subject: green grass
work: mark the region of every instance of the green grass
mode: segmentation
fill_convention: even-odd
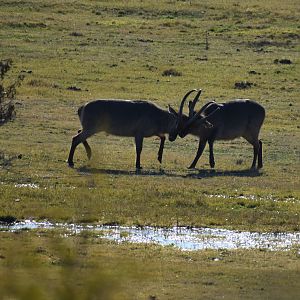
[[[110,223],[167,226],[179,225],[214,226],[255,231],[299,231],[300,222],[299,103],[299,53],[300,49],[299,4],[295,1],[251,1],[239,3],[235,1],[59,1],[16,1],[0,2],[0,59],[12,58],[14,66],[6,83],[22,71],[27,76],[18,91],[17,118],[0,128],[0,216],[12,215],[18,219],[49,219],[53,221]],[[251,98],[262,104],[266,110],[266,119],[261,131],[264,148],[264,168],[258,172],[248,171],[252,161],[252,146],[241,140],[215,143],[216,171],[211,173],[208,163],[208,149],[203,154],[194,172],[186,170],[196,154],[198,141],[194,136],[167,142],[162,165],[156,159],[160,140],[150,138],[145,140],[142,155],[143,172],[136,176],[134,167],[135,153],[133,139],[98,134],[90,139],[93,155],[92,160],[88,162],[83,147],[78,147],[74,156],[75,169],[68,168],[66,162],[72,137],[80,127],[77,112],[78,106],[90,100],[102,98],[139,99],[151,100],[165,109],[169,103],[177,109],[183,95],[192,88],[202,88],[201,104],[211,100],[224,101],[236,98]],[[218,298],[224,292],[224,298],[292,298],[298,291],[293,282],[299,272],[299,261],[293,252],[275,253],[252,251],[232,251],[228,256],[228,264],[223,260],[216,264],[207,258],[210,252],[198,252],[189,254],[198,263],[186,265],[185,255],[174,250],[143,246],[116,245],[96,240],[90,245],[93,257],[88,254],[86,259],[93,263],[99,259],[100,266],[109,251],[112,260],[106,261],[107,271],[117,278],[120,271],[113,272],[114,266],[124,258],[131,264],[136,255],[141,265],[146,264],[151,276],[142,270],[142,283],[134,278],[135,271],[127,271],[134,277],[128,280],[136,299],[146,298],[152,294],[161,299],[187,298],[196,299],[199,293],[208,299]],[[9,240],[2,253],[32,240],[41,243],[34,233],[19,233],[16,244],[11,234],[1,233],[1,242]],[[41,272],[50,273],[42,279],[45,285],[68,276],[43,262]],[[254,83],[249,89],[239,90],[234,88],[236,82],[242,81]],[[25,281],[27,266],[21,266],[15,270],[20,276],[20,284]],[[181,76],[163,76],[164,71],[174,69]],[[51,248],[53,238],[51,233],[44,243]],[[292,64],[274,63],[281,59],[290,59]],[[39,188],[19,186],[27,183],[36,184]],[[277,293],[283,287],[289,277],[285,292]],[[208,32],[208,51],[204,41]],[[6,266],[8,260],[3,258],[0,263]],[[78,92],[69,87],[78,87]],[[80,243],[75,236],[74,243]]]

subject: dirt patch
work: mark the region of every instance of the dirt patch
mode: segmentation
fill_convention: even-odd
[[[289,59],[275,59],[274,62],[276,64],[292,64],[292,61]]]
[[[164,71],[163,70],[162,76],[182,76],[182,73],[176,70],[177,69],[170,68],[172,69],[168,69]]]
[[[75,86],[71,86],[67,87],[67,90],[76,91],[81,91],[83,90],[79,87]]]
[[[82,33],[78,32],[72,32],[71,31],[70,36],[78,37],[82,37],[84,35]]]
[[[234,84],[234,88],[237,89],[248,89],[255,85],[254,83],[246,81],[240,81],[242,82],[237,82]]]

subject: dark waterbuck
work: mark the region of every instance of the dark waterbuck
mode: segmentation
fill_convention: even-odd
[[[258,168],[263,168],[262,153],[262,143],[259,139],[259,133],[265,117],[265,110],[260,104],[248,99],[238,99],[223,103],[217,103],[213,101],[206,104],[196,113],[194,109],[202,91],[199,90],[193,101],[189,101],[189,116],[183,115],[183,110],[185,99],[182,100],[179,110],[178,115],[177,129],[171,133],[170,139],[176,139],[177,133],[180,137],[184,137],[189,134],[199,137],[199,144],[196,156],[189,168],[194,168],[202,154],[207,143],[209,144],[209,162],[212,169],[215,165],[213,150],[214,141],[219,140],[232,140],[239,137],[245,138],[253,147],[253,157],[252,168],[256,168],[256,162],[258,157]],[[174,114],[177,113],[172,110]]]
[[[72,143],[68,159],[69,166],[74,167],[73,158],[76,147],[82,142],[84,146],[89,160],[91,156],[91,149],[86,140],[96,133],[102,131],[114,135],[126,137],[134,137],[136,148],[136,168],[141,169],[140,159],[143,143],[143,139],[147,137],[158,136],[160,139],[160,145],[158,153],[158,159],[161,164],[165,140],[165,134],[169,134],[169,140],[173,141],[172,137],[177,136],[174,132],[177,128],[177,114],[173,114],[173,109],[169,107],[169,112],[148,101],[114,100],[104,99],[90,102],[82,106],[78,110],[78,114],[83,130],[79,130],[77,135],[73,137]],[[182,101],[185,102],[186,98],[195,90],[191,90],[185,95]]]

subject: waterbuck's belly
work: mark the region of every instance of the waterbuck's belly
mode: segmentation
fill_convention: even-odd
[[[238,138],[242,136],[242,134],[221,134],[223,135],[218,135],[216,138],[216,140],[232,140]]]
[[[108,134],[111,135],[126,137],[131,137],[135,136],[134,132],[135,131],[131,130],[126,129],[128,130],[121,128],[106,128],[101,131],[103,131]]]
[[[222,128],[217,132],[216,139],[219,140],[232,140],[241,137],[245,134],[246,128],[246,123],[244,124],[239,123],[241,124],[230,124],[234,126],[229,126]]]
[[[103,131],[109,134],[117,136],[128,137],[134,137],[138,136],[145,137],[150,137],[154,135],[158,135],[156,133],[155,126],[147,129],[148,128],[144,128],[141,126],[137,126],[134,124],[122,124],[122,126],[119,126],[114,124],[110,124],[110,126],[108,125],[104,127],[105,126],[102,126],[101,131]]]

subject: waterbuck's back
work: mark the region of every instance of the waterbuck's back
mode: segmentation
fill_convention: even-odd
[[[212,122],[215,128],[217,128],[216,139],[229,140],[239,137],[246,137],[250,136],[257,137],[259,133],[260,129],[265,117],[265,111],[263,107],[257,103],[253,101],[246,99],[239,99],[219,104],[212,104],[205,110],[204,115],[207,115],[214,110],[218,105],[220,108],[219,113],[216,113],[212,118]]]
[[[80,118],[83,129],[93,133],[101,131],[107,132],[107,133],[120,136],[133,136],[140,135],[144,137],[152,136],[157,134],[164,118],[166,112],[151,102],[145,101],[115,100],[106,99],[104,100],[98,100],[90,102],[83,106],[80,112]]]

